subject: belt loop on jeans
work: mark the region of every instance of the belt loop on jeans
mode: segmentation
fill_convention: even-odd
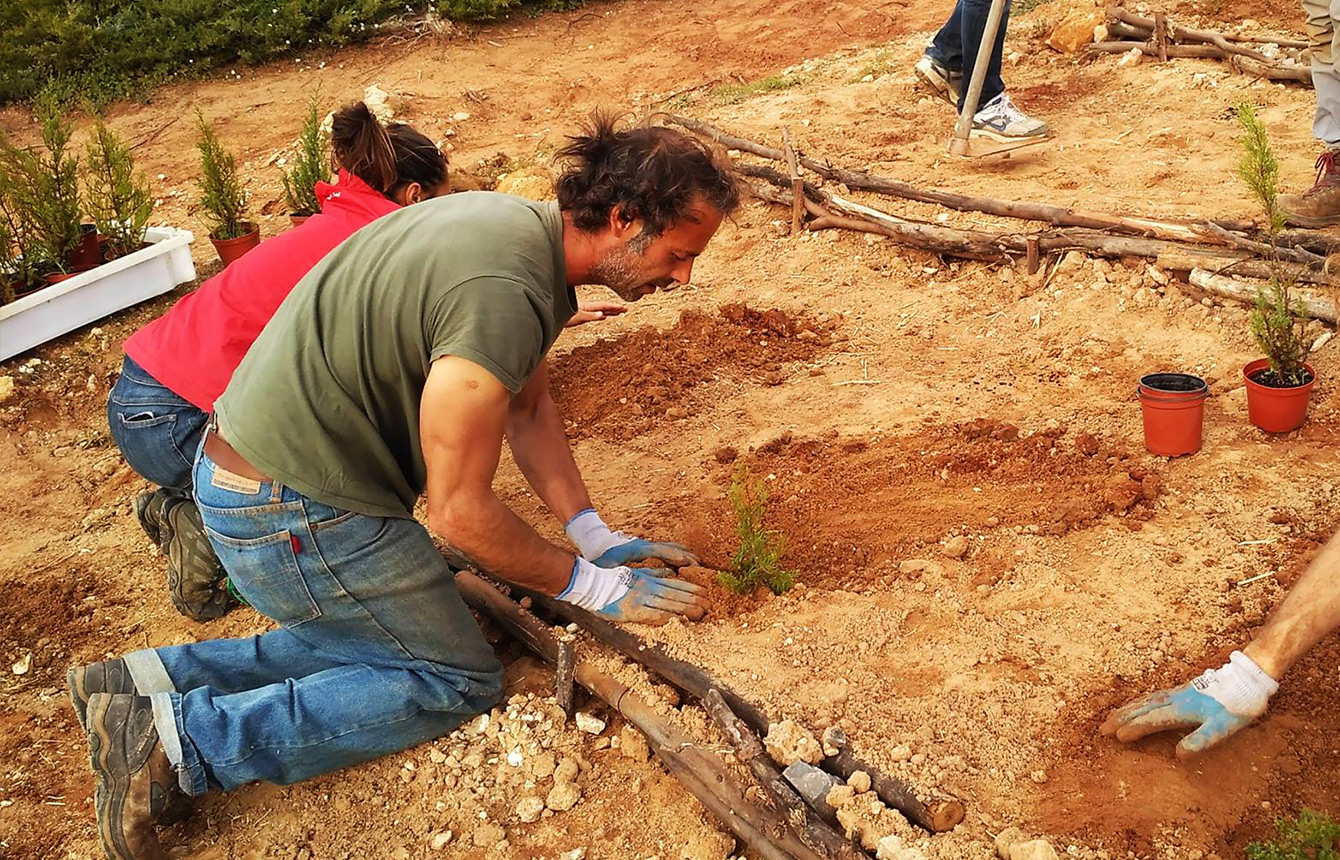
[[[282,484],[276,480],[271,480],[271,490],[270,501],[272,504],[279,503],[281,500],[283,488]]]

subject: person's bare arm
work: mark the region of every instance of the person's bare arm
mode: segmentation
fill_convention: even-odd
[[[491,487],[498,463],[511,399],[506,388],[484,368],[464,358],[449,356],[434,360],[421,400],[421,437],[427,474],[428,525],[463,553],[487,569],[519,585],[556,596],[569,585],[576,557],[549,543],[512,512],[497,496]]]
[[[1324,637],[1340,628],[1340,531],[1327,542],[1286,597],[1244,651],[1266,673],[1278,680],[1304,655]]]
[[[565,433],[561,416],[551,396],[547,361],[542,361],[524,388],[512,401],[505,423],[505,434],[517,464],[528,482],[560,522],[566,523],[579,512],[592,507],[590,496],[574,459]]]
[[[1242,652],[1235,652],[1223,667],[1208,671],[1183,686],[1148,694],[1110,713],[1100,730],[1124,742],[1169,729],[1196,729],[1177,744],[1178,756],[1195,754],[1214,746],[1262,716],[1283,675],[1322,638],[1340,627],[1340,533],[1336,533],[1316,557],[1276,611]]]

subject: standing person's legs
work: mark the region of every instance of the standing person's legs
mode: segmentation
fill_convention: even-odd
[[[162,794],[162,761],[170,762],[181,788],[192,796],[257,780],[287,784],[385,755],[436,738],[497,701],[502,691],[501,666],[456,590],[453,574],[423,527],[413,520],[370,517],[329,508],[281,485],[253,482],[219,469],[203,453],[196,467],[197,497],[207,530],[237,587],[257,609],[282,625],[282,633],[136,652],[125,659],[135,679],[155,688],[146,699],[136,694],[95,694],[88,700],[88,730],[100,779],[98,811],[104,842],[139,844],[152,837],[152,807],[134,799],[156,793],[138,785],[152,782]]]
[[[962,87],[963,48],[961,23],[963,0],[957,0],[948,21],[943,25],[914,67],[915,74],[938,95],[952,104],[957,105]]]
[[[204,534],[199,513],[191,499],[191,469],[210,416],[162,384],[127,356],[120,375],[110,394],[107,409],[110,433],[126,460],[137,473],[163,489],[142,493],[134,500],[138,522],[168,559],[168,581],[171,600],[179,612],[198,621],[222,616],[236,603],[225,589],[223,572]]]
[[[1313,127],[1314,136],[1326,147],[1316,161],[1316,178],[1312,188],[1301,194],[1281,195],[1278,203],[1290,223],[1308,227],[1321,227],[1340,223],[1340,166],[1336,163],[1340,155],[1340,70],[1336,67],[1340,59],[1340,44],[1336,41],[1340,32],[1340,0],[1303,0],[1306,28],[1310,40],[1311,72],[1317,99]]]
[[[963,85],[961,89],[957,110],[962,111],[968,85],[971,80],[989,15],[991,0],[961,0],[956,10],[960,16]],[[1004,45],[1011,3],[1007,0],[991,54],[978,105],[979,109],[989,104],[1005,91],[1001,71]]]

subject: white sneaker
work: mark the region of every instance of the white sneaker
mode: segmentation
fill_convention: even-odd
[[[914,72],[936,95],[949,103],[957,110],[962,82],[962,73],[952,71],[928,55],[923,54],[914,66]]]
[[[1052,132],[1046,123],[1025,114],[1014,105],[1006,93],[1002,93],[978,111],[973,118],[973,131],[1002,142],[1010,142],[1047,137]]]

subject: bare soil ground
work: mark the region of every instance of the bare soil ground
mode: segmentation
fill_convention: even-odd
[[[1246,640],[1340,520],[1334,345],[1314,356],[1320,378],[1308,424],[1295,434],[1269,439],[1248,424],[1239,367],[1255,355],[1241,308],[1203,305],[1132,266],[1100,262],[1060,269],[1044,283],[1017,268],[945,263],[874,238],[833,233],[787,236],[783,212],[750,202],[700,260],[692,286],[644,301],[628,316],[566,334],[555,351],[555,387],[591,489],[610,523],[651,536],[687,541],[720,565],[733,548],[725,487],[741,464],[766,482],[800,585],[785,597],[715,595],[707,621],[646,632],[784,717],[845,727],[860,753],[890,772],[964,798],[970,814],[955,833],[920,841],[930,858],[990,857],[991,834],[1015,824],[1079,858],[1230,858],[1302,805],[1340,813],[1339,643],[1333,636],[1291,673],[1267,717],[1223,749],[1186,764],[1172,758],[1172,736],[1124,748],[1095,735],[1104,712],[1134,694],[1187,679]],[[282,229],[277,167],[311,88],[341,100],[379,82],[400,115],[452,143],[456,168],[484,172],[544,161],[589,107],[668,107],[774,143],[787,123],[802,147],[842,163],[957,190],[1163,216],[1252,214],[1231,174],[1237,155],[1228,107],[1246,97],[1262,109],[1290,187],[1310,181],[1312,92],[1250,81],[1206,60],[1119,67],[1055,55],[1040,44],[1067,0],[1047,2],[1012,22],[1005,75],[1019,102],[1056,126],[1059,142],[1007,160],[961,163],[942,156],[951,113],[915,88],[909,66],[948,5],[920,0],[887,4],[633,1],[489,27],[468,38],[362,49],[160,91],[149,105],[117,106],[112,117],[163,194],[157,218],[197,230],[197,261],[212,260],[194,204],[191,108],[201,106],[241,155],[268,233]],[[65,667],[137,648],[265,629],[247,610],[205,627],[177,617],[163,594],[162,563],[135,524],[129,500],[145,484],[125,467],[107,435],[102,410],[128,333],[171,306],[169,295],[0,366],[19,389],[0,409],[0,856],[95,857],[88,754],[62,690]],[[600,739],[558,726],[543,700],[545,673],[522,659],[509,670],[515,700],[489,723],[392,758],[288,788],[253,787],[203,801],[195,816],[164,835],[174,856],[221,858],[479,857],[724,858],[733,852],[704,811],[658,766]],[[1143,371],[1195,371],[1212,381],[1202,453],[1172,462],[1145,454],[1133,384]],[[1170,8],[1204,23],[1298,30],[1291,6],[1223,0]],[[578,763],[583,796],[573,811],[522,824],[516,802],[551,789],[545,755]],[[722,106],[710,88],[788,70],[800,84]],[[503,496],[550,537],[561,534],[510,465],[498,479]],[[1002,223],[988,217],[880,200],[901,215],[962,225]],[[12,108],[0,120],[22,136],[28,123]],[[942,550],[957,535],[969,546],[958,558]],[[682,719],[701,730],[703,715],[686,706]],[[32,653],[26,675],[8,670]]]

